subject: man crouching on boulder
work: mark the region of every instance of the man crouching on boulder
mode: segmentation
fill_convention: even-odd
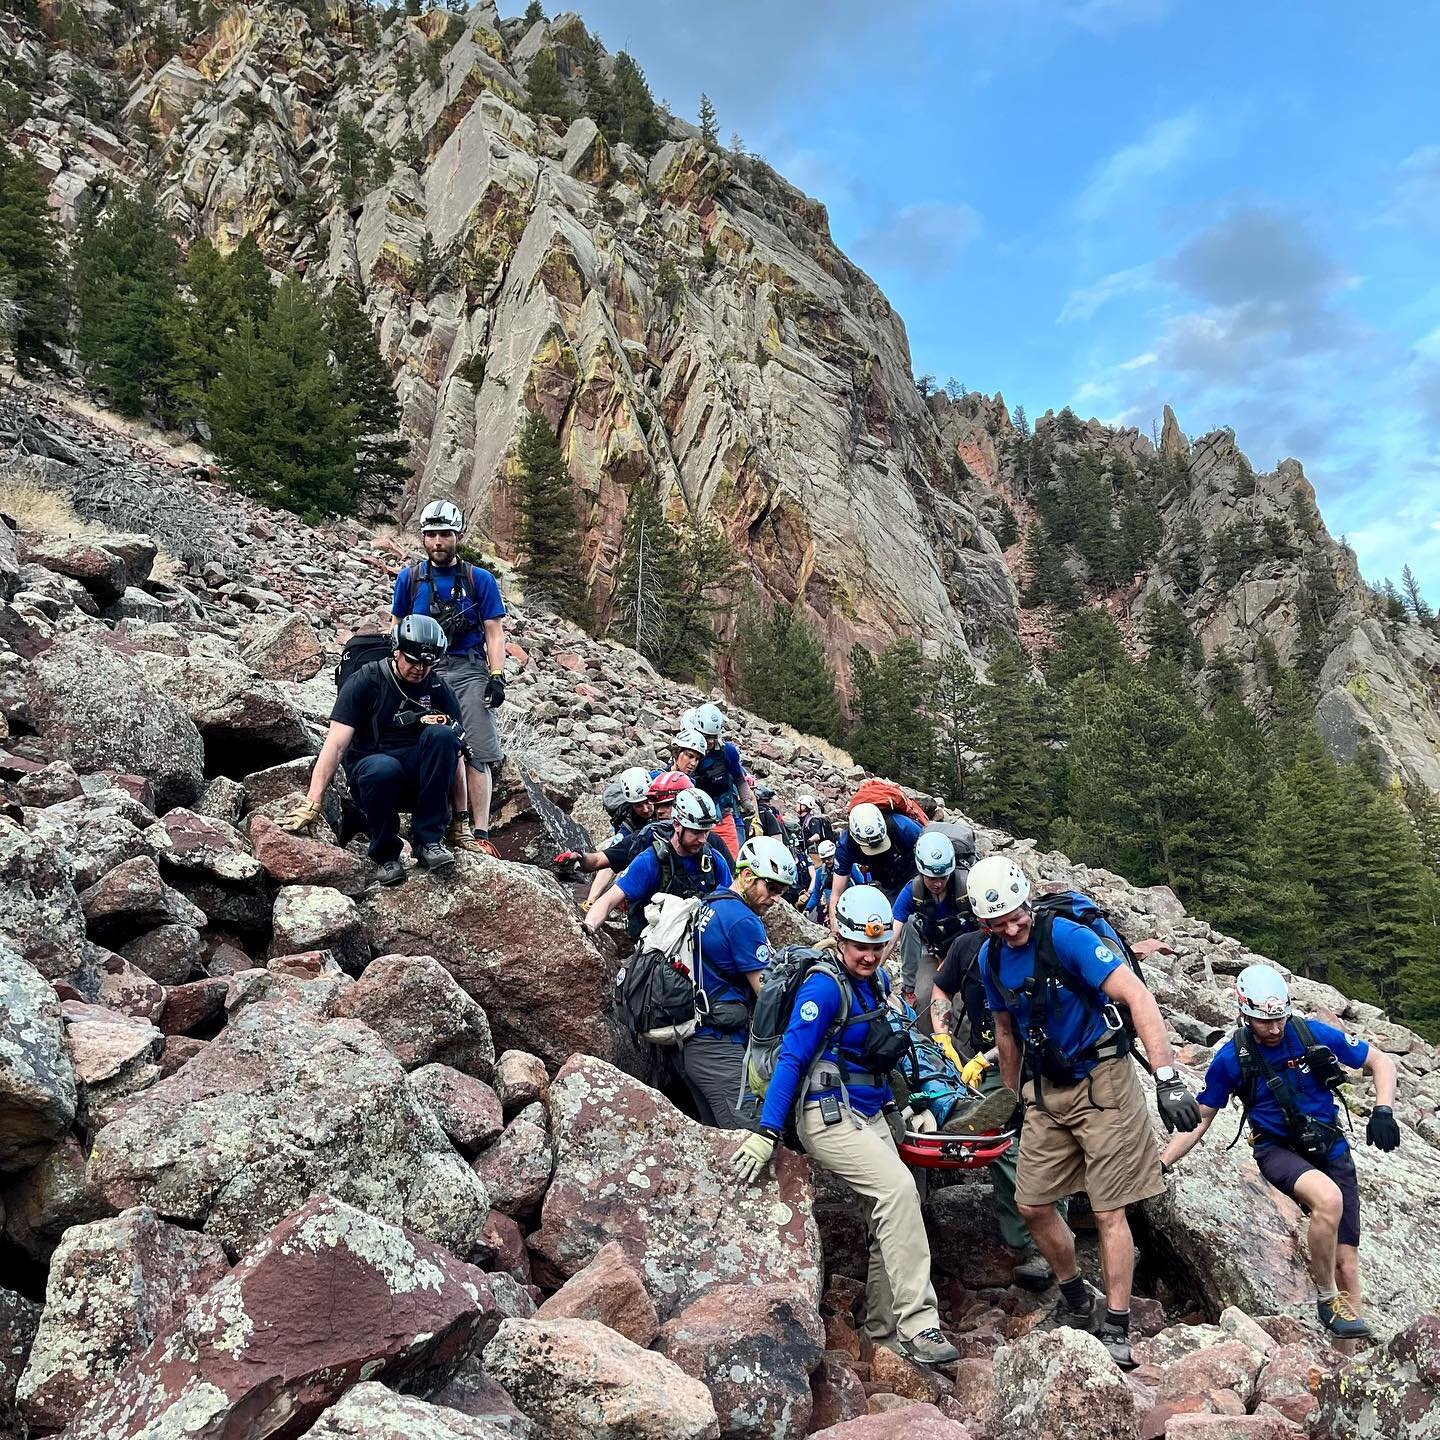
[[[280,824],[294,834],[309,829],[320,816],[320,803],[342,759],[352,794],[365,815],[378,884],[395,885],[404,881],[398,811],[408,807],[412,813],[411,841],[418,863],[434,872],[455,865],[455,855],[442,843],[454,798],[463,809],[464,795],[458,764],[463,742],[459,702],[451,689],[431,672],[448,647],[445,634],[433,617],[411,614],[392,631],[392,657],[363,665],[344,685],[336,700],[327,734],[313,770],[307,796]]]
[[[1377,1101],[1366,1127],[1367,1142],[1386,1152],[1398,1148],[1401,1136],[1391,1108],[1396,1090],[1396,1068],[1391,1058],[1362,1040],[1323,1023],[1293,1016],[1285,979],[1272,967],[1256,964],[1245,968],[1235,981],[1240,1022],[1233,1036],[1215,1052],[1198,1099],[1202,1123],[1195,1130],[1172,1138],[1161,1159],[1167,1171],[1203,1138],[1219,1111],[1238,1094],[1250,1127],[1255,1162],[1266,1181],[1309,1211],[1309,1270],[1318,1290],[1317,1314],[1323,1326],[1342,1339],[1367,1338],[1371,1332],[1359,1314],[1359,1201],[1354,1160],[1339,1123],[1335,1092],[1346,1076],[1342,1066],[1362,1069],[1373,1078]]]

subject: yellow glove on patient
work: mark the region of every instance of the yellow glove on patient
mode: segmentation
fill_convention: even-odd
[[[984,1074],[990,1067],[990,1063],[983,1054],[977,1054],[961,1068],[961,1079],[970,1089],[977,1089]]]

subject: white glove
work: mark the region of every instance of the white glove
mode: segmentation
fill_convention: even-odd
[[[932,1134],[938,1132],[938,1123],[932,1111],[928,1108],[917,1111],[908,1106],[901,1112],[907,1132],[923,1134]]]

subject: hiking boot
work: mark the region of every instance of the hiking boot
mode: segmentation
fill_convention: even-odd
[[[419,865],[433,872],[447,869],[454,866],[456,862],[454,853],[441,843],[435,842],[420,846],[416,858]]]
[[[1129,1370],[1135,1368],[1136,1363],[1133,1359],[1128,1332],[1108,1323],[1102,1323],[1096,1333],[1097,1337],[1105,1348],[1110,1357],[1120,1369]]]
[[[1086,1287],[1087,1304],[1081,1309],[1072,1309],[1062,1292],[1055,1303],[1047,1320],[1041,1328],[1047,1329],[1072,1328],[1094,1332],[1097,1324],[1100,1297],[1098,1291],[1087,1282]]]
[[[1332,1300],[1319,1299],[1317,1303],[1317,1312],[1320,1322],[1337,1337],[1347,1339],[1368,1339],[1372,1333],[1367,1323],[1356,1314],[1347,1293],[1341,1289]]]
[[[403,883],[406,879],[406,868],[399,858],[389,861],[376,863],[374,879],[376,883],[382,886],[392,887]]]
[[[1054,1275],[1047,1261],[1038,1252],[1033,1251],[1027,1253],[1023,1259],[1014,1266],[1012,1273],[1013,1284],[1034,1292],[1045,1291],[1054,1281]]]
[[[885,1346],[903,1358],[922,1366],[940,1366],[955,1363],[959,1358],[959,1351],[946,1340],[938,1328],[930,1328],[919,1333],[910,1340],[897,1338]]]
[[[943,1133],[953,1135],[977,1135],[1001,1130],[1016,1107],[1017,1098],[1013,1091],[1001,1086],[973,1103],[957,1105],[956,1109],[941,1128]]]
[[[476,841],[466,819],[453,819],[449,824],[443,842],[453,851],[460,851],[468,853],[481,853],[483,847]]]
[[[488,829],[475,828],[472,833],[474,848],[479,852],[494,858],[499,858],[498,851],[489,838]]]

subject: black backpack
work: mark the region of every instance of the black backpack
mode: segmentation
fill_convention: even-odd
[[[1232,1148],[1244,1130],[1262,1085],[1267,1088],[1282,1112],[1290,1148],[1308,1160],[1326,1157],[1342,1134],[1338,1125],[1308,1115],[1300,1108],[1292,1088],[1283,1074],[1274,1068],[1264,1054],[1264,1048],[1256,1043],[1248,1026],[1242,1022],[1234,1032],[1233,1041],[1241,1074],[1240,1098],[1242,1107],[1240,1127],[1228,1148]],[[1308,1070],[1326,1090],[1334,1093],[1345,1080],[1333,1051],[1316,1040],[1306,1021],[1297,1014],[1287,1017],[1302,1045],[1301,1059]]]
[[[364,633],[355,635],[345,642],[335,672],[335,680],[337,695],[349,679],[365,666],[379,660],[388,659],[392,652],[391,636],[387,633]]]
[[[1114,937],[1099,927],[1108,917],[1104,908],[1081,892],[1069,891],[1037,897],[1032,903],[1032,923],[1036,946],[1035,969],[1016,990],[1008,990],[999,981],[999,937],[990,937],[983,950],[983,967],[1012,1012],[1022,993],[1029,1002],[1030,1024],[1026,1035],[1021,1037],[1027,1071],[1036,1081],[1038,1099],[1040,1077],[1062,1086],[1076,1083],[1075,1066],[1091,1057],[1088,1052],[1073,1056],[1063,1056],[1050,1043],[1044,1029],[1056,991],[1064,988],[1096,1013],[1105,1014],[1121,1055],[1134,1054],[1135,1029],[1128,1007],[1106,1000],[1099,1004],[1093,995],[1068,985],[1054,946],[1052,929],[1057,918],[1069,920],[1090,930],[1105,946],[1125,960],[1132,972],[1145,984],[1138,957],[1116,929]]]

